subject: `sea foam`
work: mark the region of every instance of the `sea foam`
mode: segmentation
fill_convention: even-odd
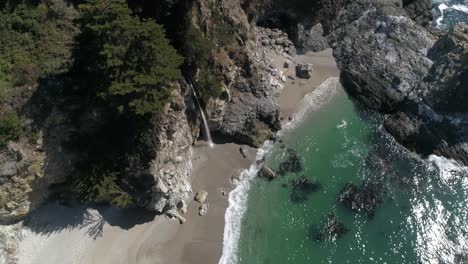
[[[241,172],[238,184],[234,190],[229,193],[229,206],[226,211],[225,216],[225,225],[223,239],[223,252],[219,264],[235,264],[238,260],[238,245],[241,234],[241,225],[244,214],[247,208],[248,196],[248,192],[250,188],[251,180],[255,178],[260,168],[262,161],[271,150],[273,145],[272,141],[266,141],[262,147],[257,151],[256,161],[247,169]],[[338,78],[332,77],[325,81],[313,91],[307,94],[299,104],[299,109],[292,117],[291,121],[283,125],[283,130],[279,132],[279,136],[283,135],[285,131],[292,129],[302,122],[309,112],[315,111],[331,100],[341,87]]]

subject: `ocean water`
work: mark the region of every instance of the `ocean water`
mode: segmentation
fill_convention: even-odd
[[[468,23],[468,0],[434,0],[434,7],[433,11],[434,15],[434,21],[433,26],[444,29],[452,27],[455,23]]]
[[[225,264],[346,263],[468,263],[468,170],[452,161],[433,156],[422,159],[397,145],[381,128],[379,118],[358,108],[345,93],[336,79],[330,79],[304,100],[303,111],[297,114],[294,122],[286,126],[281,135],[283,143],[266,143],[259,153],[258,158],[277,170],[280,163],[288,159],[291,150],[296,151],[302,166],[301,172],[289,173],[271,182],[255,177],[259,167],[258,162],[244,172],[240,184],[230,195],[230,206],[227,211],[223,255],[219,263]],[[383,203],[373,214],[358,213],[342,205],[338,200],[341,189],[349,182],[360,186],[363,181],[375,183],[382,187],[380,192]],[[318,241],[316,233],[326,229],[327,220],[331,214],[349,230],[340,239],[327,233]],[[294,192],[292,182],[302,176],[321,185],[321,189],[308,192]]]

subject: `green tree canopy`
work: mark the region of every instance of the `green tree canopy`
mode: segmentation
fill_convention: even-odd
[[[81,16],[78,21],[82,32],[77,38],[77,43],[74,51],[75,61],[73,72],[75,77],[74,82],[79,82],[79,89],[83,91],[93,99],[97,98],[102,99],[105,104],[116,109],[134,114],[142,115],[159,110],[165,103],[169,103],[174,82],[179,79],[181,74],[179,68],[183,60],[171,45],[165,35],[163,28],[153,20],[141,20],[132,14],[124,0],[89,0],[84,4],[80,6]]]

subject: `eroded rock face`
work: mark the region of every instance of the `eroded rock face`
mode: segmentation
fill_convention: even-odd
[[[258,175],[258,177],[263,178],[268,180],[272,180],[276,178],[277,176],[277,175],[269,166],[265,165],[259,170]]]
[[[304,53],[308,51],[317,52],[322,51],[330,47],[327,40],[324,36],[324,31],[322,25],[319,23],[310,28],[306,28],[303,24],[298,24],[298,29],[296,45],[297,45],[300,52]]]
[[[468,31],[466,26],[457,25],[452,32],[440,37],[431,33],[412,19],[398,2],[375,0],[360,0],[349,4],[341,14],[334,25],[334,32],[328,37],[341,72],[341,80],[348,92],[365,106],[383,113],[391,114],[385,124],[386,129],[399,143],[423,155],[436,154],[461,161],[468,165],[467,106],[468,93],[466,88],[468,83],[467,42]],[[420,1],[404,1],[405,8]]]
[[[328,39],[334,51],[334,55],[341,72],[341,80],[347,90],[361,102],[370,108],[385,112],[389,112],[409,96],[416,96],[418,85],[428,73],[433,63],[426,55],[437,39],[405,15],[404,10],[391,6],[387,12],[385,7],[375,4],[371,4],[366,1],[357,1],[347,6],[335,23],[335,29]]]
[[[419,24],[426,27],[430,26],[431,22],[433,18],[432,11],[433,4],[434,4],[432,0],[403,0],[403,6],[409,17],[415,21]]]
[[[281,71],[271,66],[271,61],[267,53],[276,51],[269,46],[265,46],[261,42],[264,38],[259,37],[245,45],[251,48],[247,50],[245,54],[244,68],[236,70],[237,74],[230,83],[228,83],[230,99],[226,104],[222,120],[216,128],[222,134],[243,143],[258,147],[274,133],[281,128],[279,117],[279,110],[276,101],[275,95],[281,91],[285,78],[281,73]],[[283,53],[279,47],[284,44],[273,44],[277,51]],[[269,33],[263,34],[258,33],[258,36],[265,36]],[[211,114],[208,119],[212,120],[214,118]],[[253,31],[262,31],[257,28]],[[215,112],[209,109],[209,113]]]
[[[0,224],[9,224],[20,220],[47,200],[50,193],[49,187],[51,184],[63,182],[72,171],[78,156],[77,152],[65,146],[74,131],[73,120],[69,117],[74,106],[70,104],[65,105],[61,91],[62,86],[61,82],[51,79],[47,87],[34,87],[36,91],[33,97],[27,102],[17,102],[22,104],[25,112],[24,130],[31,135],[33,128],[40,128],[34,141],[22,137],[18,142],[10,142],[6,148],[0,150]]]
[[[145,206],[147,208],[161,213],[171,209],[177,208],[179,204],[188,199],[191,192],[190,180],[192,167],[191,158],[192,153],[190,148],[193,141],[189,124],[185,112],[185,105],[184,100],[177,90],[173,97],[173,101],[164,108],[163,112],[160,116],[157,129],[158,133],[155,134],[156,150],[156,158],[151,161],[150,165],[149,172],[154,178],[154,184],[151,190],[150,197]]]
[[[189,125],[185,111],[186,109],[183,97],[180,95],[180,91],[174,91],[172,102],[164,107],[161,113],[150,121],[151,128],[146,132],[144,139],[142,143],[153,158],[146,164],[144,160],[140,160],[138,164],[130,166],[131,175],[128,180],[128,187],[138,204],[150,210],[162,213],[172,210],[172,215],[175,215],[175,209],[182,208],[183,203],[188,199],[191,192],[190,179],[192,167],[191,154],[192,156],[190,147],[193,141]]]
[[[231,25],[235,30],[233,38],[237,42],[232,45],[239,47],[234,51],[228,51],[222,47],[212,55],[215,66],[223,77],[224,92],[220,98],[211,98],[206,105],[210,129],[230,138],[235,141],[258,147],[276,131],[281,128],[278,107],[275,96],[281,90],[286,78],[282,76],[280,70],[271,67],[270,52],[288,56],[295,53],[294,46],[285,33],[279,30],[262,29],[250,24],[240,1],[220,1],[215,7],[208,1],[197,1],[192,12],[194,16],[194,25],[207,35],[212,34],[213,25],[220,22],[213,18],[222,16],[224,23]]]

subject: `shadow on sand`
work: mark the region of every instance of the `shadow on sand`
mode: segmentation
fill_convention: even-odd
[[[49,203],[41,207],[35,211],[25,220],[24,225],[33,232],[43,235],[49,236],[63,231],[80,230],[94,239],[101,237],[103,233],[105,225],[114,226],[127,230],[135,226],[153,221],[158,214],[141,208],[132,208],[122,209],[105,206],[94,206],[90,207],[80,206],[69,207],[55,203]]]

